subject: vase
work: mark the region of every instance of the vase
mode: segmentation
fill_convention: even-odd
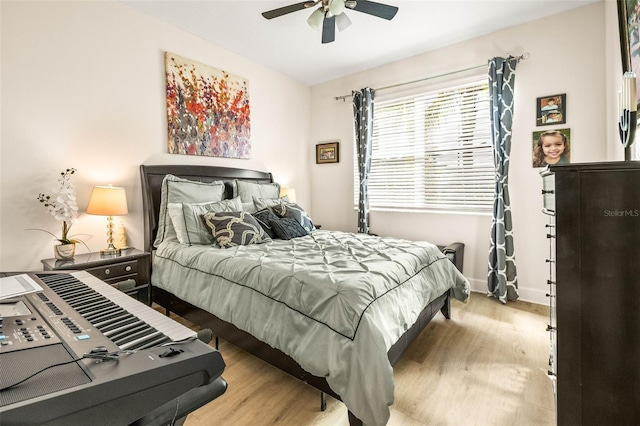
[[[60,244],[54,246],[54,254],[56,259],[72,259],[75,254],[75,244]]]

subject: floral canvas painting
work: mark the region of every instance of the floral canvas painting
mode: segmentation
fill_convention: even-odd
[[[168,126],[168,153],[247,159],[251,154],[249,85],[247,80],[224,71],[183,58],[167,52],[165,56],[166,76],[166,91]]]

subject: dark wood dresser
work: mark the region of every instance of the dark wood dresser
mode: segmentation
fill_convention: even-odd
[[[640,162],[621,162],[591,163],[552,166],[550,170],[555,176],[556,303],[557,307],[557,411],[558,425],[640,425]]]

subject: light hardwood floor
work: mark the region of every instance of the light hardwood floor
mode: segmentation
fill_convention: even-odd
[[[395,398],[388,426],[457,425],[497,425],[542,426],[555,424],[554,401],[551,382],[547,376],[549,349],[549,338],[546,328],[548,321],[548,307],[522,302],[510,302],[505,305],[483,294],[473,293],[467,304],[452,301],[453,317],[448,321],[439,313],[394,368]],[[188,415],[185,426],[231,425],[236,426],[287,425],[348,426],[347,409],[341,402],[327,396],[327,411],[320,411],[320,392],[222,340],[220,350],[227,366],[223,376],[228,383],[226,394]]]

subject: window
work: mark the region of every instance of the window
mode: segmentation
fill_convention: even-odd
[[[490,211],[493,205],[494,169],[490,122],[488,85],[486,76],[473,81],[413,96],[374,102],[374,113],[371,173],[369,179],[369,203],[371,209],[386,210],[438,210],[483,212]],[[356,154],[355,177],[355,204],[358,204],[358,171]]]

